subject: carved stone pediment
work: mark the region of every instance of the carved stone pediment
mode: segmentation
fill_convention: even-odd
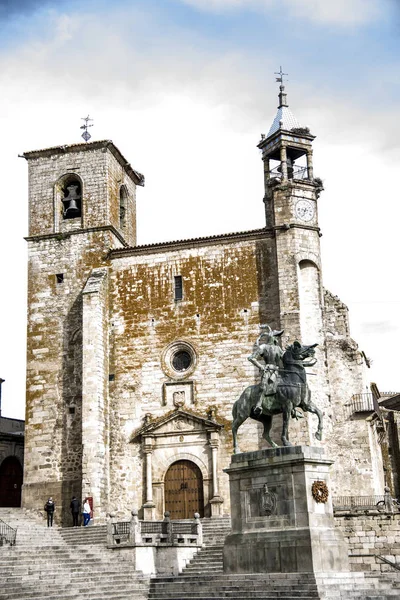
[[[182,433],[219,431],[223,426],[217,422],[188,411],[178,409],[164,415],[155,419],[147,418],[147,423],[132,435],[131,441],[136,441],[141,438],[146,437],[161,437],[167,435]]]

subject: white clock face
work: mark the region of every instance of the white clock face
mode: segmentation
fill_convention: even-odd
[[[296,203],[295,208],[295,213],[297,217],[303,221],[308,222],[312,220],[315,214],[315,210],[314,206],[309,200],[301,199]]]

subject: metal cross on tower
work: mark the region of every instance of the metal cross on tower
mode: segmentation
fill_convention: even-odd
[[[84,130],[81,137],[87,142],[91,139],[91,136],[89,132],[88,133],[88,128],[93,126],[93,124],[89,124],[89,121],[94,121],[88,115],[87,117],[80,119],[85,121],[85,124],[80,127],[80,128]]]
[[[280,71],[278,72],[274,72],[275,75],[279,75],[280,76],[276,78],[276,81],[281,83],[282,85],[284,84],[284,80],[283,78],[284,76],[288,76],[288,74],[287,74],[282,71],[282,66],[280,66]]]

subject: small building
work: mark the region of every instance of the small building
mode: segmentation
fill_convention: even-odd
[[[23,480],[24,435],[24,429],[25,421],[1,416],[1,386],[4,380],[0,379],[0,507],[17,507],[21,506],[21,492]]]

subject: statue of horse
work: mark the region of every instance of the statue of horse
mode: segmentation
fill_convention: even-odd
[[[253,409],[263,392],[260,384],[248,386],[234,404],[232,411],[233,418],[232,429],[235,454],[240,452],[237,439],[238,428],[250,417],[264,424],[263,438],[273,447],[277,447],[270,437],[273,416],[277,414],[283,414],[283,425],[281,438],[283,446],[290,446],[288,431],[290,415],[298,419],[302,414],[297,412],[297,408],[316,414],[318,418],[318,427],[315,436],[318,440],[322,440],[322,412],[311,402],[311,392],[307,384],[305,367],[313,366],[316,362],[314,349],[317,344],[310,346],[304,346],[296,341],[286,349],[282,356],[283,368],[279,370],[277,389],[276,394],[264,396],[262,400],[262,414],[256,414]]]

